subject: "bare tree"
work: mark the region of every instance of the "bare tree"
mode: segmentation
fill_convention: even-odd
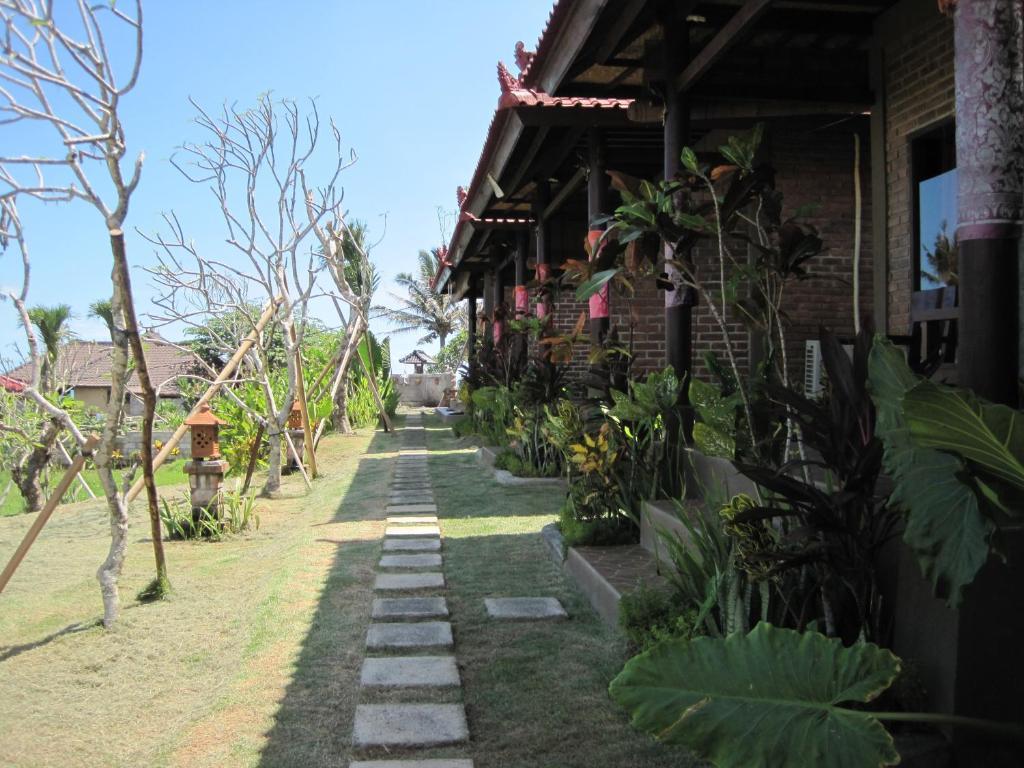
[[[164,216],[170,232],[149,237],[158,249],[159,266],[150,271],[163,294],[154,301],[163,311],[155,319],[159,322],[179,321],[194,326],[205,325],[210,316],[228,311],[240,313],[254,326],[253,297],[259,295],[268,301],[280,300],[274,326],[284,346],[287,388],[284,398],[275,396],[265,342],[255,344],[247,357],[247,374],[259,381],[265,398],[261,414],[236,399],[266,430],[270,452],[264,495],[280,488],[282,440],[294,454],[285,425],[296,394],[297,370],[310,300],[323,295],[317,279],[329,262],[316,253],[311,235],[340,204],[342,191],[337,186],[340,175],[355,159],[342,157],[340,134],[332,122],[330,126],[336,152],[323,186],[313,187],[308,184],[305,170],[317,148],[321,125],[314,101],[304,114],[293,100],[275,101],[265,94],[251,110],[225,106],[216,116],[192,102],[198,113],[196,122],[207,135],[206,141],[183,146],[184,159],[171,160],[188,180],[208,186],[219,206],[226,230],[229,253],[213,256],[201,252],[185,235],[174,213]],[[238,340],[223,339],[226,352]]]
[[[83,0],[59,5],[43,0],[0,0],[4,55],[0,62],[0,124],[37,124],[58,142],[53,151],[32,156],[0,155],[0,199],[10,200],[19,196],[48,201],[84,200],[99,212],[107,229],[112,254],[112,317],[111,394],[96,464],[110,510],[111,542],[108,554],[97,574],[104,600],[104,623],[109,627],[119,614],[118,582],[127,546],[128,512],[125,498],[115,482],[111,462],[112,447],[122,421],[130,352],[145,396],[142,456],[159,585],[167,582],[152,464],[151,441],[154,401],[134,311],[123,229],[131,197],[139,182],[144,158],[141,153],[133,160],[126,160],[126,138],[120,115],[120,102],[137,84],[143,53],[143,20],[141,0],[135,0],[130,13],[114,3],[93,5]],[[132,51],[129,63],[122,78],[109,55],[116,42]]]

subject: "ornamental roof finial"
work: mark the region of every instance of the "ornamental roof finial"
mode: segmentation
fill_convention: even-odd
[[[522,76],[529,67],[535,55],[535,52],[526,50],[525,45],[522,41],[518,41],[515,46],[515,59],[517,66],[520,71],[520,81],[522,80]]]
[[[460,211],[464,205],[466,200],[468,196],[468,191],[461,185],[457,187],[457,200]]]
[[[519,79],[513,76],[503,62],[499,61],[497,67],[498,78],[502,93],[505,94],[520,88],[520,84]]]

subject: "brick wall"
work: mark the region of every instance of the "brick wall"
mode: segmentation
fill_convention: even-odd
[[[910,295],[914,288],[912,197],[910,170],[910,137],[913,133],[950,117],[955,109],[953,58],[953,25],[951,20],[935,11],[886,40],[883,45],[884,66],[886,161],[887,186],[888,300],[889,333],[909,333],[909,315]]]
[[[783,305],[789,319],[787,351],[790,373],[798,379],[802,374],[805,340],[817,337],[820,324],[845,337],[853,334],[852,289],[852,260],[854,231],[853,136],[856,131],[861,137],[862,234],[860,276],[862,319],[871,322],[873,261],[872,257],[870,151],[867,119],[853,118],[837,123],[834,118],[778,122],[768,125],[766,151],[777,172],[776,182],[784,197],[783,217],[792,216],[796,209],[813,203],[817,209],[800,220],[817,228],[828,250],[808,263],[808,280],[790,284]],[[664,338],[664,298],[651,281],[644,281],[630,300],[612,294],[611,325],[618,330],[620,341],[634,350],[633,372],[641,373],[664,368],[666,361]],[[705,352],[712,351],[726,364],[725,339],[706,301],[702,301],[694,313],[694,372],[700,379],[710,377],[704,362]],[[554,312],[555,329],[561,334],[570,333],[587,304],[575,301],[570,290],[559,295]],[[717,298],[718,251],[706,244],[693,253],[702,280]],[[736,318],[727,318],[738,364],[748,371],[750,359],[750,338],[745,326]],[[570,378],[575,378],[587,368],[587,344],[578,344],[574,352]],[[731,249],[737,258],[746,258],[746,245],[737,242]],[[583,258],[582,245],[578,255],[566,251],[564,256]],[[513,300],[510,287],[505,298],[510,307]]]

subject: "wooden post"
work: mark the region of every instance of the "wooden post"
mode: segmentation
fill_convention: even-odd
[[[477,301],[475,296],[468,297],[467,322],[467,365],[471,379],[474,373],[476,362],[477,330]]]
[[[485,359],[487,353],[492,349],[494,344],[493,331],[494,311],[495,307],[494,300],[494,291],[493,287],[494,279],[492,266],[488,265],[487,270],[484,274],[483,285],[483,298],[484,332],[482,343],[485,353]]]
[[[385,427],[385,431],[389,432],[393,431],[393,426],[386,411],[386,407],[380,395],[375,378],[375,373],[370,359],[370,366],[363,359],[357,349],[356,356],[367,377],[370,388],[378,408]],[[368,358],[370,354],[369,342],[367,345]]]
[[[606,149],[603,135],[598,128],[590,128],[587,133],[588,143],[588,239],[593,247],[604,230],[595,228],[593,220],[609,211],[609,181],[606,172]],[[597,293],[590,297],[589,304],[591,346],[598,347],[604,343],[609,329],[610,288],[607,283]],[[597,258],[594,252],[591,258]]]
[[[665,114],[663,132],[663,178],[671,180],[679,172],[681,151],[689,141],[689,105],[684,95],[673,85],[688,59],[689,33],[685,20],[679,19],[673,4],[666,4],[660,10],[659,20],[663,38],[663,75],[666,91]],[[666,291],[664,299],[666,360],[681,381],[688,377],[692,366],[692,292],[684,289]],[[666,257],[676,259],[670,243],[663,243]],[[684,405],[688,402],[687,390],[684,386],[682,399]],[[669,268],[670,279],[678,274],[673,268]],[[680,254],[685,259],[689,254]]]
[[[549,225],[543,217],[543,213],[550,201],[550,182],[545,179],[537,182],[533,205],[535,223],[536,280],[542,284],[550,278],[549,241]],[[538,318],[543,319],[549,315],[551,309],[549,291],[545,288],[541,288],[540,294],[536,307],[536,314]]]
[[[82,469],[88,457],[100,442],[100,436],[91,433],[79,454],[67,469],[27,532],[16,550],[0,575],[0,592],[2,592],[56,508],[76,477]]]
[[[315,479],[318,475],[313,442],[313,437],[309,418],[308,405],[306,398],[301,350],[296,347],[296,396],[298,400],[302,416],[305,450],[310,470],[310,478]],[[293,343],[297,340],[293,325],[291,331]],[[300,458],[298,464],[302,463]]]
[[[253,345],[266,325],[274,315],[282,299],[278,298],[268,304],[253,330],[249,333],[217,377],[192,409],[188,416],[193,415],[217,393],[222,385],[229,379],[245,355]],[[153,460],[153,472],[161,466],[189,429],[183,422],[171,436]],[[134,483],[126,496],[126,503],[132,502],[144,486],[144,479],[141,478]]]
[[[265,426],[260,423],[252,448],[251,448],[241,493],[243,494],[247,493],[256,467],[260,450],[262,446],[262,442],[265,431]]]

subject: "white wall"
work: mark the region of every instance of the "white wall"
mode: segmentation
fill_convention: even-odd
[[[426,373],[422,374],[392,374],[392,380],[399,394],[399,400],[400,404],[435,406],[439,404],[445,389],[454,387],[455,377],[453,373],[433,374]]]

